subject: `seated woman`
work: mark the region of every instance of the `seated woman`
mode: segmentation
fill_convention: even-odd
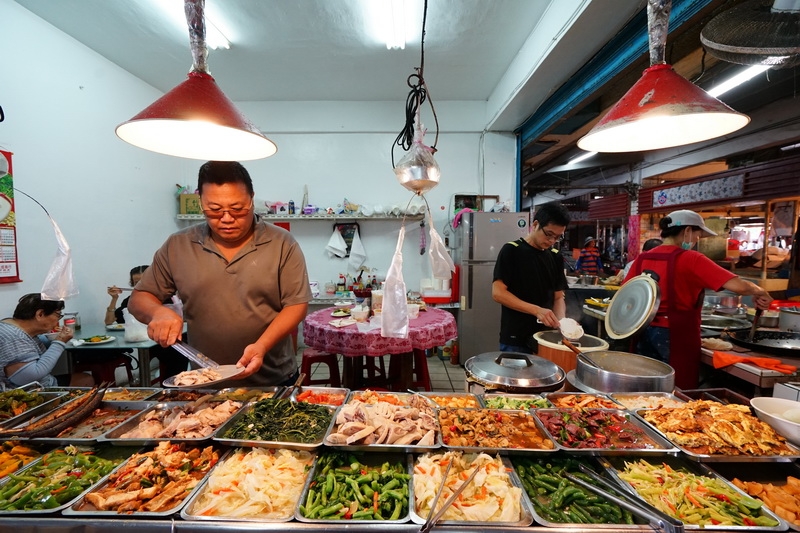
[[[93,386],[94,381],[90,374],[79,373],[54,376],[50,374],[65,349],[67,343],[73,336],[72,330],[67,327],[60,328],[57,338],[47,345],[46,338],[38,336],[57,329],[64,305],[64,301],[54,301],[42,300],[39,293],[31,293],[20,298],[12,318],[6,318],[0,321],[0,381],[7,387],[18,387],[37,380],[45,387],[62,386]]]
[[[164,348],[157,345],[150,349],[151,358],[157,358],[159,361],[159,379],[163,380],[184,371],[188,369],[188,363],[187,359],[172,348]],[[111,297],[111,301],[106,310],[104,323],[109,325],[115,322],[123,325],[125,321],[123,309],[127,308],[130,297],[126,297],[118,307],[116,307],[118,298],[123,291],[116,286],[108,287],[108,293]],[[132,268],[129,274],[129,285],[134,288],[149,265],[142,265]],[[163,303],[171,304],[171,300]]]

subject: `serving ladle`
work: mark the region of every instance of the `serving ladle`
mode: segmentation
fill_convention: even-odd
[[[600,368],[600,366],[565,337],[562,339],[562,343],[575,353],[579,358],[589,365],[596,368]]]

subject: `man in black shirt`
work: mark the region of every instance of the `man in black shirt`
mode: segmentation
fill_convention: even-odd
[[[562,256],[554,247],[562,238],[570,219],[568,211],[560,203],[552,202],[543,205],[536,211],[530,233],[525,237],[505,244],[499,252],[494,271],[492,290],[493,299],[502,305],[500,339],[500,351],[531,353],[537,348],[532,334],[544,329],[559,327],[559,320],[565,316],[566,308],[564,293],[568,286],[564,272],[564,262]]]

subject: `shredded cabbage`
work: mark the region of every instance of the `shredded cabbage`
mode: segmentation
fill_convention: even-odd
[[[191,514],[201,516],[220,516],[237,518],[285,519],[293,515],[302,491],[310,465],[313,461],[313,456],[310,452],[278,449],[255,448],[250,450],[238,449],[212,472],[202,492],[190,510]]]
[[[436,508],[438,510],[476,467],[481,469],[470,484],[444,513],[442,520],[481,522],[518,522],[521,517],[521,489],[512,485],[511,480],[500,457],[493,458],[485,453],[477,454],[462,454],[457,452],[420,455],[414,468],[413,478],[416,514],[427,519],[435,495],[442,483],[442,477],[449,461],[454,461],[448,474],[446,486],[441,495]]]

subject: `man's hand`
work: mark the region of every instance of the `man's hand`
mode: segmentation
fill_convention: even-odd
[[[257,344],[250,344],[245,349],[241,358],[236,364],[236,366],[245,368],[244,373],[240,374],[236,379],[242,379],[256,373],[262,366],[265,354]]]
[[[163,347],[168,347],[174,344],[177,340],[181,338],[183,330],[183,319],[173,311],[163,306],[161,306],[152,313],[152,317],[148,325],[148,336]]]
[[[552,310],[546,308],[540,307],[536,313],[536,318],[543,324],[549,327],[554,328],[559,328],[560,326],[559,320],[556,315]]]

